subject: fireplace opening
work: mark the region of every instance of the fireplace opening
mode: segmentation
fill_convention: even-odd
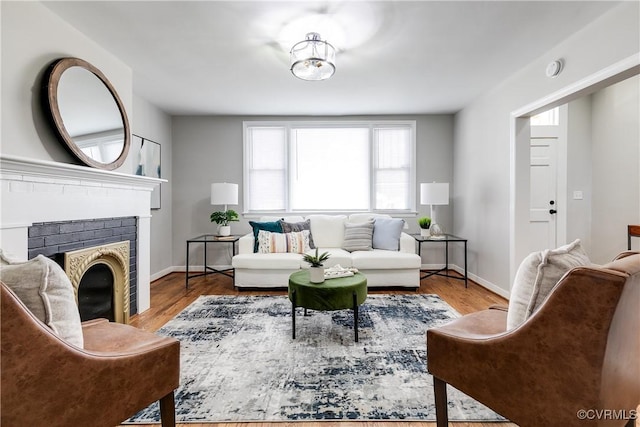
[[[129,240],[115,243],[97,246],[64,253],[65,272],[69,277],[75,292],[82,321],[98,318],[104,318],[121,323],[128,323],[129,317]]]
[[[92,266],[83,275],[78,288],[78,303],[80,315],[82,321],[90,320],[98,318],[105,318],[111,321],[115,321],[113,296],[114,276],[108,265],[100,263]]]

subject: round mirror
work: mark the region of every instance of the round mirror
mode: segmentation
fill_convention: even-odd
[[[122,165],[126,158],[130,144],[130,133],[129,124],[123,104],[110,82],[99,70],[87,62],[77,58],[64,58],[54,62],[46,73],[44,86],[45,96],[44,102],[58,136],[69,151],[84,164],[101,169],[112,170]]]

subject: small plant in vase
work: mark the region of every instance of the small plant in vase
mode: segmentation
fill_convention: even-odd
[[[233,210],[228,210],[224,211],[217,211],[212,213],[210,217],[211,222],[214,222],[220,226],[218,232],[220,236],[229,236],[231,233],[229,222],[234,221],[239,221],[239,216],[237,212]]]
[[[431,218],[426,216],[418,219],[418,224],[421,230],[421,236],[425,237],[429,237],[430,235]]]
[[[327,260],[330,256],[328,252],[321,253],[320,255],[317,247],[314,255],[310,254],[306,254],[303,256],[303,260],[311,265],[309,270],[310,280],[311,283],[320,283],[324,282],[324,271],[323,262]]]

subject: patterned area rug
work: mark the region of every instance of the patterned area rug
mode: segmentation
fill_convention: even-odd
[[[326,312],[310,311],[305,318],[300,308],[296,320],[296,340],[291,338],[291,306],[286,296],[202,296],[159,330],[159,334],[175,337],[181,341],[181,384],[176,393],[176,415],[178,422],[332,420],[436,420],[431,376],[426,371],[426,331],[459,315],[436,295],[395,295],[370,295],[360,310],[359,343],[354,342],[352,310]],[[500,416],[449,386],[449,415],[451,420],[478,421],[501,420]],[[156,422],[160,419],[157,402],[130,419],[132,423]]]

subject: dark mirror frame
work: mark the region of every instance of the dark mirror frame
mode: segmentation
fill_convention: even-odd
[[[44,77],[43,92],[43,102],[45,110],[48,114],[58,137],[68,151],[85,165],[106,170],[113,170],[122,165],[126,159],[131,143],[131,134],[127,115],[123,104],[114,87],[101,71],[89,63],[79,58],[68,57],[56,60],[50,65]],[[113,97],[122,118],[124,133],[124,145],[122,151],[117,159],[110,163],[101,163],[86,155],[75,143],[67,130],[58,105],[58,87],[62,74],[71,67],[81,67],[95,75],[105,86]]]

